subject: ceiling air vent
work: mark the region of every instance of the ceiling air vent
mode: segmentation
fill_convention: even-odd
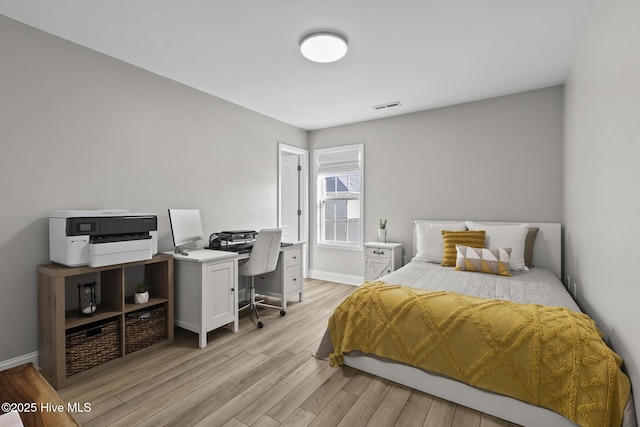
[[[394,102],[390,102],[383,104],[381,104],[377,105],[371,107],[376,110],[381,110],[394,107],[400,106],[402,105],[401,102],[397,101],[392,101]]]

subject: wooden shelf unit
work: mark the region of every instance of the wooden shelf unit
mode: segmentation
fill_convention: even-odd
[[[173,255],[159,254],[148,260],[98,267],[68,267],[55,263],[37,266],[38,294],[38,323],[39,365],[41,373],[53,387],[57,389],[121,362],[125,359],[143,354],[159,346],[172,343],[174,338],[174,286]],[[84,327],[88,328],[101,321],[112,321],[116,319],[120,322],[120,357],[71,376],[66,375],[66,336],[69,331]],[[134,311],[156,308],[166,306],[167,320],[166,325],[167,329],[166,340],[130,354],[125,354],[125,315]],[[98,283],[99,295],[96,313],[91,316],[83,316],[78,313],[77,304],[77,285],[94,280]],[[151,297],[146,304],[133,304],[133,295],[135,283],[140,278],[149,284]]]

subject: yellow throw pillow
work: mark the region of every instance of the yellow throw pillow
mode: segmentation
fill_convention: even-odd
[[[509,269],[509,264],[511,248],[499,248],[495,249],[481,248],[476,248],[460,245],[456,245],[457,255],[455,270],[462,271],[470,271],[507,276],[511,276]]]
[[[441,265],[448,267],[455,267],[457,258],[456,245],[460,245],[478,248],[483,248],[485,244],[485,230],[465,231],[456,231],[442,230],[443,246],[444,251]]]

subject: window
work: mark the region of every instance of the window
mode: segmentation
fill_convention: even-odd
[[[317,184],[318,212],[318,242],[323,245],[330,245],[348,248],[360,248],[362,244],[362,194],[363,144],[316,150],[314,155]]]

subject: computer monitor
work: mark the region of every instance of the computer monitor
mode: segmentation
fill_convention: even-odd
[[[200,211],[196,209],[168,209],[173,241],[175,248],[175,253],[186,255],[185,246],[199,241],[204,239],[204,235],[201,223]]]

